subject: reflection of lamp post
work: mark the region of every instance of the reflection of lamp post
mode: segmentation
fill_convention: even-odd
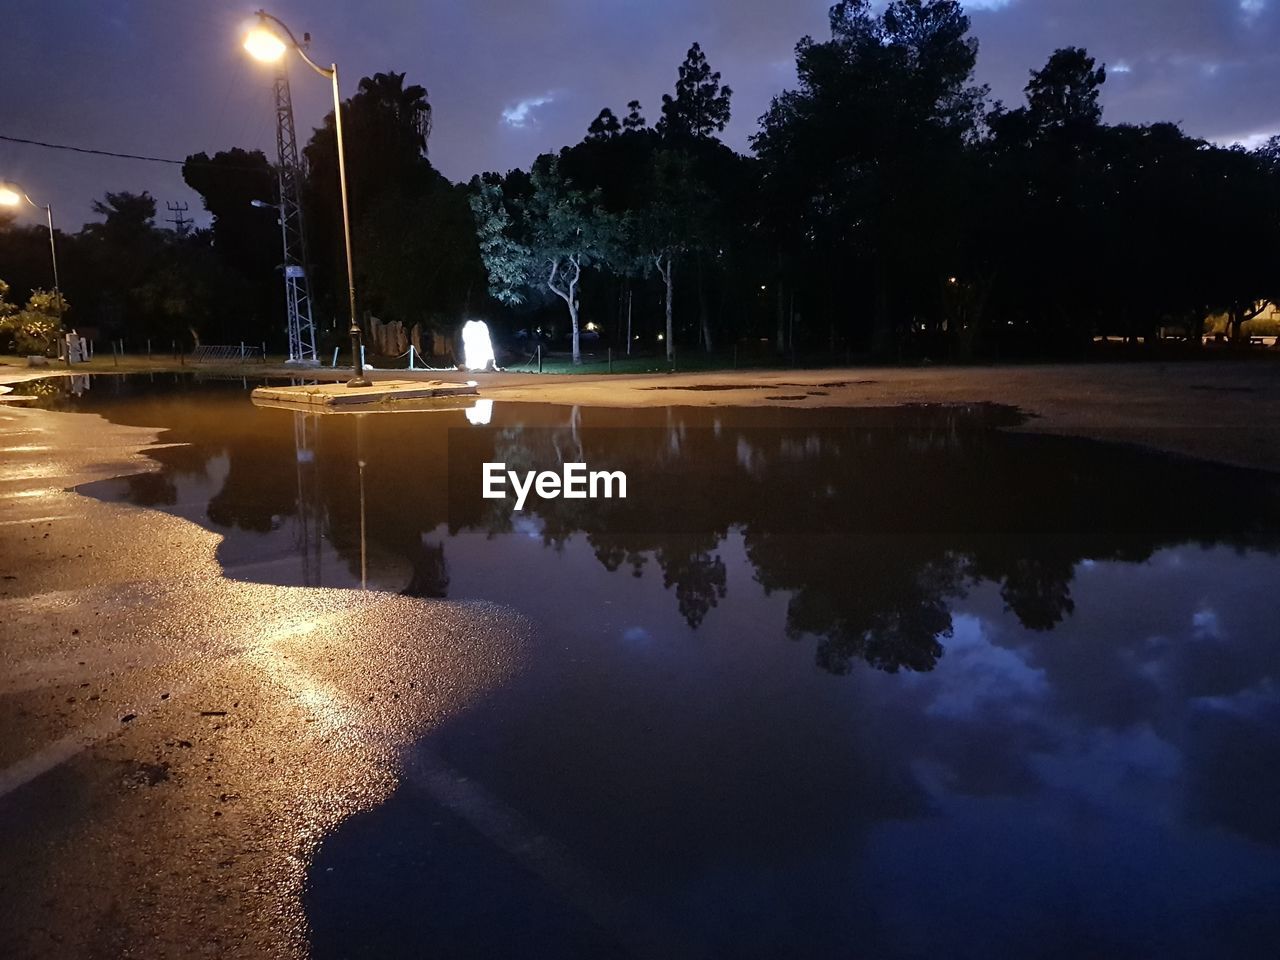
[[[361,590],[367,590],[367,538],[365,484],[365,472],[366,462],[363,450],[363,414],[356,414],[356,450],[359,480],[360,544]]]
[[[364,376],[360,344],[361,333],[357,320],[348,195],[338,69],[335,62],[328,68],[322,67],[311,59],[286,25],[279,19],[259,9],[256,14],[259,24],[249,31],[244,42],[245,49],[257,59],[266,62],[277,62],[291,46],[309,67],[332,83],[346,262],[348,282],[348,295],[353,351],[353,377],[348,383],[348,387],[365,387],[371,384]],[[287,41],[281,37],[282,32]]]
[[[56,308],[60,332],[63,324],[63,304],[60,289],[51,205],[38,205],[23,191],[14,184],[0,184],[0,205],[14,207],[24,201],[36,209],[43,209],[46,214],[50,246]],[[70,352],[63,345],[63,350],[68,366],[70,363]]]

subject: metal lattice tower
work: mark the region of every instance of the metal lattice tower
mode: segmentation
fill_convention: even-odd
[[[286,69],[282,61],[274,81],[278,157],[279,207],[283,246],[288,338],[288,363],[318,364],[308,279],[306,269],[307,260],[299,189],[301,176],[289,82]]]

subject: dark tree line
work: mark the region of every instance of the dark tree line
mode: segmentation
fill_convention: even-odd
[[[1172,123],[1107,125],[1100,104],[1106,69],[1079,47],[1061,48],[1029,76],[1022,103],[1005,106],[973,79],[979,47],[956,0],[842,0],[831,8],[829,37],[802,39],[796,47],[797,86],[774,96],[744,156],[719,139],[731,117],[732,92],[695,42],[651,124],[639,100],[600,110],[579,142],[538,158],[528,169],[477,175],[466,186],[448,182],[427,159],[432,113],[426,90],[392,71],[364,78],[344,107],[359,303],[364,312],[451,335],[465,316],[487,316],[501,332],[551,335],[580,357],[585,343],[666,355],[744,345],[766,352],[823,351],[899,356],[1077,355],[1098,334],[1148,338],[1173,329],[1197,343],[1210,317],[1222,317],[1233,340],[1276,294],[1274,264],[1280,251],[1280,141],[1253,150],[1220,147],[1187,135]],[[63,237],[69,322],[99,326],[109,335],[279,343],[284,321],[274,170],[262,152],[236,149],[189,157],[183,174],[213,217],[212,227],[182,236],[155,228],[155,203],[145,194],[111,193],[95,207],[103,221]],[[313,291],[320,330],[341,333],[346,305],[333,115],[306,144],[305,206]],[[0,273],[19,301],[49,281],[41,230],[0,224]]]

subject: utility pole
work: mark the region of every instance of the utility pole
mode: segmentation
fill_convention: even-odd
[[[300,168],[290,88],[285,62],[282,58],[274,79],[277,137],[279,210],[283,249],[283,269],[285,285],[288,341],[288,363],[318,365],[306,265],[307,261],[300,195]],[[310,39],[306,34],[304,43]]]
[[[166,222],[173,224],[175,234],[180,238],[187,236],[192,220],[185,216],[190,206],[185,202],[166,202],[166,208],[173,216],[166,218]]]

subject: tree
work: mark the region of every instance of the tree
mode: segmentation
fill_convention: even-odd
[[[730,118],[730,102],[732,91],[729,87],[721,84],[721,73],[712,71],[699,44],[695,42],[688,50],[685,61],[679,67],[674,96],[664,94],[662,98],[662,116],[656,127],[657,132],[666,139],[706,138],[723,131]]]
[[[676,262],[682,254],[697,244],[702,225],[708,216],[709,195],[695,175],[690,157],[684,152],[665,149],[652,154],[646,203],[629,214],[627,235],[633,255],[656,269],[664,285],[665,329],[664,337],[668,362],[674,362],[675,332],[673,313]],[[704,321],[703,340],[710,350],[710,332]]]
[[[622,124],[624,131],[636,131],[644,129],[648,124],[641,112],[641,103],[637,100],[632,100],[627,103],[628,111],[627,116],[623,119]]]
[[[622,126],[618,119],[611,109],[607,107],[602,109],[597,116],[588,127],[587,139],[606,139],[620,134]]]
[[[19,354],[38,355],[54,355],[62,328],[57,298],[53,292],[37,289],[32,292],[25,307],[21,309],[7,301],[8,285],[0,280],[0,343],[11,345],[13,350]],[[63,313],[70,308],[64,299],[62,303]]]
[[[385,192],[362,219],[355,240],[362,254],[365,302],[408,325],[417,324],[435,331],[451,325],[483,296],[485,277],[477,242],[476,229],[465,186],[456,186],[433,171],[430,184],[410,189]]]
[[[570,318],[573,363],[580,363],[579,288],[584,270],[596,264],[608,264],[618,258],[619,221],[602,208],[598,191],[582,192],[562,176],[557,158],[546,154],[533,164],[528,198],[505,197],[501,183],[476,181],[471,203],[477,224],[481,254],[488,272],[491,294],[502,303],[516,304],[523,301],[529,288],[544,288],[564,301]]]
[[[138,299],[138,293],[159,260],[165,239],[154,225],[156,202],[149,193],[108,192],[102,200],[93,202],[93,211],[103,218],[100,222],[86,224],[79,237],[85,261],[83,270],[75,273],[86,296],[81,298],[85,320],[123,333],[140,331],[148,326],[150,318]]]
[[[95,200],[92,204],[92,211],[103,218],[103,222],[86,225],[85,232],[89,235],[117,245],[127,246],[136,245],[151,239],[156,211],[156,200],[147,192],[136,194],[122,191],[118,193],[107,192],[102,200]]]
[[[379,229],[370,217],[385,219],[387,210],[397,204],[411,206],[432,190],[438,175],[427,159],[433,112],[424,86],[405,83],[405,74],[391,71],[361,78],[355,95],[342,104],[352,234],[359,238]],[[314,278],[313,291],[336,313],[345,301],[345,253],[342,243],[342,224],[334,115],[330,112],[304,148],[307,165],[305,192],[309,246],[316,259],[329,267]],[[382,287],[367,283],[368,251],[357,250],[354,258],[363,305],[381,310],[386,304]],[[375,272],[383,279],[402,266],[384,263]],[[393,284],[402,290],[410,281],[400,276]]]
[[[977,48],[961,5],[953,0],[894,0],[876,17],[871,0],[842,0],[830,9],[831,40],[802,39],[795,50],[799,88],[776,96],[751,142],[763,165],[768,226],[780,249],[806,251],[799,259],[803,267],[816,270],[816,297],[844,315],[871,315],[873,347],[883,353],[893,346],[913,316],[938,310],[939,280],[949,275],[953,233],[959,226],[958,204],[967,147],[973,139],[986,91],[972,82]]]
[[[1099,100],[1100,87],[1106,82],[1106,71],[1082,48],[1069,47],[1056,50],[1042,69],[1033,72],[1026,88],[1027,108],[1036,126],[1042,129],[1097,125],[1103,115]]]
[[[183,167],[183,178],[188,185],[202,196],[203,206],[212,216],[212,253],[221,274],[220,283],[231,285],[237,321],[229,332],[233,338],[266,339],[268,330],[278,335],[284,328],[281,233],[278,224],[278,175],[261,151],[234,148],[209,156],[202,152],[188,157]],[[174,296],[180,296],[180,282],[174,277],[164,284],[172,293],[156,298],[174,305]],[[191,314],[193,305],[185,305],[180,313]],[[253,205],[266,204],[266,209]]]

